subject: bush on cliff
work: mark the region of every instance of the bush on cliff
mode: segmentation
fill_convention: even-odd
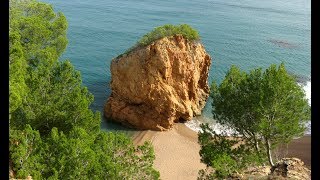
[[[166,24],[167,25],[160,26],[155,28],[150,32],[146,34],[138,41],[137,46],[146,46],[150,44],[154,41],[164,37],[171,36],[178,34],[180,34],[185,38],[189,40],[199,40],[199,35],[197,31],[187,24],[176,25]]]
[[[225,78],[219,86],[215,83],[212,84],[211,93],[212,101],[212,113],[217,122],[234,130],[236,135],[241,135],[237,143],[243,142],[246,147],[250,150],[246,155],[251,154],[256,154],[255,162],[262,163],[268,162],[271,168],[274,166],[272,151],[281,144],[287,144],[295,137],[303,136],[306,128],[304,123],[310,119],[310,108],[303,89],[296,82],[294,78],[287,73],[284,64],[278,66],[272,65],[264,71],[260,68],[252,70],[248,73],[242,71],[235,66],[231,67]],[[218,149],[217,145],[220,146],[217,142],[211,142],[215,140],[213,130],[206,126],[202,126],[203,133],[199,132],[199,142],[201,145],[201,151],[202,161],[216,169],[222,168],[219,163],[214,164],[215,158],[215,154],[220,154],[226,151],[218,151],[208,148],[214,143]],[[227,155],[239,165],[247,157],[242,155],[238,158],[237,153],[229,148]],[[228,171],[224,176],[230,175],[231,171]],[[207,139],[204,142],[203,138]],[[244,159],[239,160],[240,157]]]
[[[10,131],[9,138],[9,165],[11,178],[25,179],[29,175],[36,179],[148,179],[159,179],[159,173],[152,168],[154,157],[153,148],[148,142],[142,146],[134,147],[131,139],[122,134],[100,131],[101,118],[99,112],[94,112],[89,108],[94,96],[82,84],[80,72],[76,71],[69,61],[58,61],[60,56],[66,48],[67,40],[66,36],[67,22],[62,13],[55,13],[51,5],[33,0],[22,1],[18,0],[10,0],[9,18],[10,22],[9,29],[9,50],[10,55],[9,62],[9,86],[10,90],[9,99],[9,127]]]
[[[185,38],[192,41],[195,40],[199,40],[200,38],[199,33],[189,25],[187,24],[175,25],[169,24],[165,24],[167,25],[160,26],[155,28],[150,32],[146,34],[132,47],[127,50],[124,54],[128,54],[130,52],[136,48],[146,46],[157,40],[162,38],[179,34],[183,36]],[[117,57],[121,57],[123,54],[122,54]]]

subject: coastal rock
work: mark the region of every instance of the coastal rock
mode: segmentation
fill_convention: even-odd
[[[243,178],[233,178],[236,179],[289,179],[310,180],[311,178],[311,171],[305,166],[303,161],[297,158],[283,158],[278,162],[276,163],[274,167],[270,170],[270,166],[266,166],[252,167],[248,168],[242,175]]]
[[[285,177],[291,179],[307,180],[311,179],[311,171],[307,168],[304,166],[304,162],[297,158],[283,158],[283,159],[275,164],[275,166],[272,170],[274,175],[279,176]]]
[[[107,118],[125,125],[139,129],[164,130],[171,129],[175,122],[185,121],[189,121],[193,116],[200,115],[202,110],[209,95],[209,87],[207,82],[209,69],[211,62],[211,58],[201,43],[190,41],[179,35],[167,37],[157,40],[145,47],[138,48],[127,54],[112,60],[111,65],[111,81],[110,85],[112,92],[105,105],[104,114]]]

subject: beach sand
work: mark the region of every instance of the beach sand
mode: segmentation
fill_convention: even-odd
[[[142,131],[133,136],[133,141],[136,145],[140,145],[144,143],[144,141],[149,140],[151,141],[154,147],[155,153],[156,158],[154,162],[154,166],[160,173],[160,178],[163,180],[169,180],[173,179],[182,180],[193,180],[197,179],[199,169],[205,169],[206,165],[200,162],[200,157],[199,153],[200,149],[200,146],[197,142],[197,133],[187,127],[182,123],[177,123],[172,130],[167,131],[163,132],[146,130],[148,131]],[[287,157],[295,157],[299,158],[303,161],[309,169],[311,166],[311,136],[306,136],[294,140],[289,144],[289,148]]]
[[[295,139],[289,144],[288,149],[288,153],[287,157],[296,157],[302,160],[309,169],[311,169],[311,137],[309,134],[298,139]]]
[[[146,140],[150,140],[154,146],[155,154],[156,158],[154,162],[154,166],[160,173],[160,178],[163,180],[170,180],[174,179],[179,180],[193,180],[197,179],[199,169],[205,169],[205,164],[201,163],[199,154],[200,146],[197,142],[197,133],[193,131],[187,127],[183,124],[177,123],[172,130],[163,132],[149,131],[143,131],[135,136],[133,138],[135,144],[140,145]]]

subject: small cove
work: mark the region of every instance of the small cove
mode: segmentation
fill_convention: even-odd
[[[209,85],[214,80],[220,82],[231,65],[234,64],[245,70],[260,67],[267,68],[271,63],[279,64],[283,61],[289,71],[300,78],[305,89],[308,89],[307,95],[311,100],[311,1],[298,0],[288,1],[273,0],[269,1],[232,0],[227,2],[220,0],[198,0],[187,2],[181,0],[175,1],[123,1],[119,2],[98,0],[86,1],[77,0],[73,1],[51,0],[44,0],[54,5],[54,10],[63,12],[67,18],[69,24],[68,33],[69,44],[61,59],[69,59],[82,75],[83,83],[95,97],[91,109],[101,112],[102,120],[102,128],[107,131],[122,131],[132,135],[135,131],[113,123],[107,123],[103,117],[103,106],[110,94],[110,63],[113,58],[127,50],[142,36],[157,26],[169,23],[176,24],[187,23],[199,31],[203,43],[207,51],[211,55],[212,59],[209,76]],[[209,98],[201,118],[213,123]]]

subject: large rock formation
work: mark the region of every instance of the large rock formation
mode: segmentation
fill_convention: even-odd
[[[198,42],[192,42],[179,35],[168,37],[160,39],[145,47],[138,48],[127,54],[112,60],[111,65],[111,73],[112,79],[110,84],[112,92],[105,106],[104,115],[108,118],[128,126],[140,129],[165,130],[170,129],[175,122],[191,120],[194,115],[200,115],[209,94],[208,77],[208,73],[211,62],[211,58],[206,52],[202,44]]]

